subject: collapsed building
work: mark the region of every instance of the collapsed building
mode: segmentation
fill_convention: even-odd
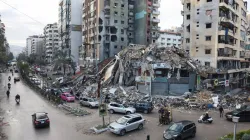
[[[178,95],[182,94],[186,92],[192,92],[198,90],[202,87],[200,80],[200,76],[206,78],[209,71],[213,71],[213,68],[201,65],[199,61],[191,59],[188,54],[184,50],[173,47],[171,48],[161,48],[157,46],[153,45],[148,47],[141,45],[132,44],[128,46],[128,47],[121,51],[105,65],[101,67],[99,67],[99,71],[98,75],[102,77],[102,86],[107,87],[111,85],[128,86],[136,85],[136,89],[141,93],[152,95]]]

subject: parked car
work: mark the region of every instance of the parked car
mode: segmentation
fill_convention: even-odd
[[[52,88],[51,90],[51,94],[55,96],[59,96],[63,93],[62,92],[61,90],[56,88]]]
[[[226,119],[230,121],[232,121],[232,119],[235,115],[235,117],[240,117],[239,120],[241,122],[249,122],[250,120],[250,105],[246,105],[244,106],[239,109],[234,110],[230,112],[227,112],[225,115]]]
[[[38,85],[41,84],[41,81],[37,79],[33,82]]]
[[[87,106],[91,108],[98,107],[99,105],[99,103],[97,99],[93,98],[91,98],[83,97],[81,101],[80,102],[81,105],[83,106]]]
[[[74,102],[75,101],[75,97],[69,93],[62,93],[60,96],[62,100],[69,102]]]
[[[62,88],[60,89],[62,93],[66,93],[67,91],[67,93],[71,93],[71,90],[73,92],[72,88]]]
[[[112,114],[116,112],[116,113],[120,113],[129,114],[137,112],[136,111],[136,109],[132,107],[128,107],[123,105],[124,104],[120,104],[113,102],[109,104],[108,107],[108,111]]]
[[[120,118],[114,122],[110,124],[108,128],[109,128],[110,131],[114,133],[122,136],[125,135],[126,132],[132,131],[138,129],[140,130],[143,129],[144,125],[145,125],[145,121],[142,116],[143,115],[137,114],[129,114],[131,115],[126,115]]]
[[[136,104],[135,102],[134,108],[135,108],[137,112],[142,112],[146,114],[152,112],[153,108],[154,108],[152,102],[137,102]]]
[[[20,81],[20,77],[14,77],[14,81]]]
[[[164,140],[173,140],[177,139],[179,140],[183,140],[190,137],[195,137],[196,133],[196,126],[194,122],[186,120],[182,120],[184,121],[174,122],[176,123],[171,123],[169,127],[164,131],[163,136]]]
[[[48,116],[48,113],[42,112],[36,112],[38,113],[34,113],[32,116],[32,121],[35,128],[40,127],[49,127],[50,125],[50,120]]]

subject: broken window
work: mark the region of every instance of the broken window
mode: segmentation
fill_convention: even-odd
[[[206,26],[206,28],[211,28],[212,27],[212,23],[207,23]]]
[[[103,29],[103,26],[99,26],[99,33],[101,33]]]
[[[100,17],[99,19],[99,25],[102,25],[103,23],[103,21]]]
[[[206,41],[211,41],[211,36],[207,36],[205,37]]]
[[[112,34],[116,34],[117,32],[117,28],[113,26],[110,28],[111,35]]]
[[[189,3],[187,3],[187,9],[190,10],[191,8],[191,4]]]
[[[100,41],[102,40],[102,36],[100,34],[98,37],[99,42]]]
[[[111,38],[111,39],[112,42],[116,42],[117,40],[117,36],[116,35],[112,35]]]
[[[211,54],[211,49],[205,49],[205,54]]]
[[[115,16],[119,14],[118,13],[116,10],[114,13]]]
[[[205,62],[205,66],[211,67],[210,66],[210,62]]]

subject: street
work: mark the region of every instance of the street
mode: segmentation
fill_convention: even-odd
[[[146,140],[146,136],[149,134],[152,140],[162,140],[163,131],[168,127],[166,126],[158,126],[158,115],[157,110],[154,110],[153,113],[147,115],[143,114],[144,117],[147,121],[146,125],[143,130],[130,132],[123,136],[118,136],[111,133],[107,132],[97,135],[92,134],[88,133],[88,129],[98,124],[102,124],[101,119],[98,114],[97,109],[92,109],[84,108],[91,112],[91,114],[83,117],[77,117],[65,114],[65,112],[58,109],[37,93],[30,89],[22,80],[14,85],[13,76],[11,83],[12,85],[9,99],[6,98],[6,90],[4,87],[6,83],[7,86],[7,77],[11,74],[1,74],[2,78],[1,85],[1,93],[0,97],[4,97],[1,101],[1,108],[5,109],[4,121],[9,123],[10,125],[4,126],[5,132],[8,136],[10,140],[71,140],[69,139],[76,140],[118,140]],[[214,124],[200,124],[196,123],[197,127],[197,131],[196,136],[193,140],[215,140],[224,135],[233,132],[233,123],[229,122],[224,119],[220,118],[218,112],[211,111],[210,114],[214,120]],[[34,129],[33,124],[32,126],[31,115],[35,112],[47,112],[50,118],[51,122],[50,128],[38,129]],[[180,111],[174,110],[173,117],[174,121],[187,120],[191,120],[197,122],[198,117],[204,112],[184,111]],[[249,129],[250,123],[239,123],[237,130]],[[17,93],[21,96],[21,101],[20,105],[16,105],[14,98]],[[111,120],[115,120],[123,115],[117,114],[111,116]],[[78,103],[70,103],[69,104],[75,105]],[[108,116],[105,121],[108,122]],[[16,77],[18,75],[15,73]]]

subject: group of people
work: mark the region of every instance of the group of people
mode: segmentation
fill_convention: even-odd
[[[11,76],[8,77],[9,81],[8,86],[8,90],[6,91],[7,97],[8,98],[9,98],[11,86],[10,79],[11,81]],[[19,103],[20,101],[20,95],[18,93],[15,97],[16,102]]]
[[[161,107],[158,112],[159,114],[159,124],[169,124],[170,122],[170,110],[165,106],[163,107]]]

